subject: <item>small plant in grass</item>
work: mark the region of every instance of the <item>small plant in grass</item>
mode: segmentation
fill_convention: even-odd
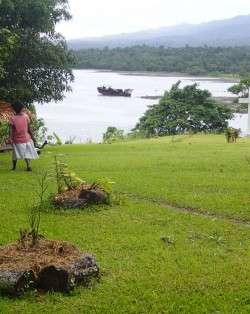
[[[194,242],[198,240],[202,240],[204,237],[204,235],[200,233],[192,232],[191,231],[188,237],[188,240],[192,242]]]
[[[62,145],[62,141],[58,135],[54,132],[53,135],[55,139],[56,143],[55,141],[55,145],[60,145],[58,146]]]
[[[107,194],[107,203],[110,204],[111,204],[113,196],[113,187],[115,183],[116,182],[114,182],[107,178],[102,178],[97,180],[96,185],[98,187],[102,190]]]
[[[26,245],[28,239],[31,238],[31,247],[33,247],[38,243],[40,235],[39,234],[40,225],[41,217],[41,212],[43,208],[45,201],[45,195],[48,189],[48,180],[49,180],[47,171],[46,173],[45,171],[38,180],[38,187],[37,193],[38,199],[38,203],[32,207],[31,208],[29,214],[29,230],[25,230],[21,229],[20,232],[20,238],[19,240],[23,247],[24,246]]]
[[[176,243],[176,241],[174,237],[172,236],[163,236],[162,238],[161,236],[161,240],[165,243],[165,245],[169,246],[177,244]]]
[[[77,177],[75,173],[70,170],[67,164],[59,160],[57,156],[55,156],[55,172],[57,184],[58,193],[62,193],[64,191],[68,190],[72,190],[76,188],[85,182],[78,177]]]
[[[245,158],[248,165],[250,166],[250,156],[246,156]]]
[[[213,241],[217,244],[220,245],[225,243],[225,241],[223,237],[216,231],[214,232],[210,235],[209,234],[208,239]]]
[[[56,207],[77,208],[81,208],[91,204],[111,204],[112,192],[112,187],[114,183],[110,180],[105,178],[100,179],[91,184],[84,181],[78,177],[75,173],[71,171],[67,164],[59,160],[57,156],[55,156],[55,174],[57,185],[57,194],[54,198],[53,202]]]
[[[75,136],[70,136],[68,140],[65,141],[65,144],[70,145],[71,145],[75,142],[76,138]]]

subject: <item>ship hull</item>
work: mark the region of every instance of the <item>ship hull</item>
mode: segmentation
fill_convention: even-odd
[[[123,97],[131,97],[132,95],[132,90],[127,90],[115,89],[103,87],[97,87],[98,91],[101,95],[106,96]]]

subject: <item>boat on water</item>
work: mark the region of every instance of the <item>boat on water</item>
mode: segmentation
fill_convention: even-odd
[[[118,96],[127,97],[131,97],[133,89],[114,89],[110,87],[101,86],[103,87],[98,87],[97,89],[99,93],[105,96]]]

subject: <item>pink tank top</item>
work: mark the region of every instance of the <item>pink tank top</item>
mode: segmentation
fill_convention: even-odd
[[[25,113],[21,113],[12,117],[10,123],[12,126],[12,140],[14,144],[26,143],[30,141],[31,139],[31,137],[28,131],[29,119],[29,118]]]

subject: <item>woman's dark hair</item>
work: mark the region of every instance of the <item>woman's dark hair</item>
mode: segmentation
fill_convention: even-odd
[[[11,104],[11,105],[14,111],[18,114],[22,111],[24,107],[23,103],[19,101],[16,101]]]

